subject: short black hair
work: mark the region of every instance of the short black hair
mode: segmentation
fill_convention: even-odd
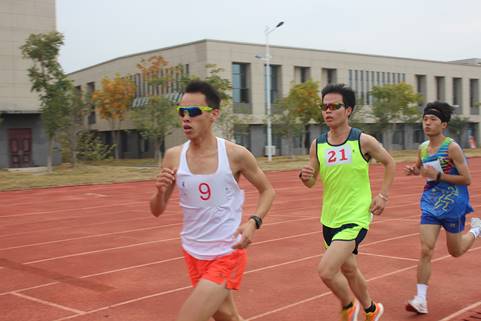
[[[212,85],[207,82],[198,80],[193,80],[187,84],[185,89],[185,93],[200,93],[204,95],[206,99],[207,105],[215,109],[219,109],[221,100],[218,92]]]
[[[454,107],[445,102],[434,101],[427,104],[424,109],[424,114],[430,113],[429,112],[429,110],[433,110],[438,111],[435,113],[431,113],[439,117],[440,118],[442,122],[449,122],[451,118],[452,114],[454,110]]]
[[[353,111],[356,104],[356,99],[354,90],[344,84],[329,84],[322,89],[322,98],[321,96],[322,102],[326,95],[332,93],[336,93],[342,95],[343,99],[343,102],[346,107],[351,107]]]

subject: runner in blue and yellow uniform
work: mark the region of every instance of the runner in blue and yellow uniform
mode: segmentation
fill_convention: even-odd
[[[417,271],[417,294],[413,299],[408,301],[407,310],[424,314],[428,313],[427,302],[427,293],[428,283],[431,273],[431,259],[441,226],[446,230],[448,251],[453,257],[458,257],[465,253],[474,243],[475,239],[481,235],[481,220],[477,218],[471,218],[471,230],[467,233],[463,233],[466,219],[465,215],[471,213],[473,209],[470,204],[467,186],[471,181],[469,170],[461,147],[452,139],[443,135],[443,131],[447,128],[453,109],[449,104],[440,102],[428,103],[424,110],[423,121],[423,130],[429,140],[420,145],[417,161],[415,165],[406,167],[404,172],[408,175],[422,175],[427,181],[420,201],[421,213],[421,254]]]
[[[348,87],[341,84],[326,86],[322,91],[322,115],[329,129],[328,133],[320,135],[311,145],[309,164],[303,167],[299,175],[304,185],[310,188],[314,186],[319,175],[323,185],[323,202],[321,220],[325,245],[327,249],[319,265],[318,272],[323,281],[339,299],[342,307],[341,314],[341,321],[356,321],[362,304],[367,320],[379,321],[384,309],[381,303],[375,303],[369,295],[366,282],[358,267],[356,256],[359,245],[367,233],[371,219],[371,214],[380,215],[384,210],[395,173],[395,165],[393,159],[375,138],[349,126],[348,120],[355,106],[355,92]],[[372,199],[368,169],[369,158],[374,158],[385,166],[384,177],[380,192]]]

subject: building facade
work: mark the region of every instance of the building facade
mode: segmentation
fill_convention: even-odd
[[[19,167],[42,166],[46,165],[48,150],[47,146],[48,140],[42,126],[40,110],[40,104],[37,94],[30,91],[31,85],[27,72],[30,65],[29,61],[23,59],[20,48],[31,33],[41,33],[55,31],[55,0],[1,0],[0,5],[0,168],[9,167]],[[58,152],[54,159],[54,163],[58,163],[60,159]]]
[[[481,117],[479,112],[481,67],[479,58],[450,62],[443,62],[372,55],[278,46],[271,46],[271,100],[287,95],[293,84],[300,83],[310,79],[320,82],[321,88],[330,83],[346,83],[355,90],[358,98],[358,105],[369,106],[373,101],[369,93],[373,86],[405,82],[412,85],[415,90],[423,96],[425,102],[437,100],[444,101],[456,106],[456,114],[464,117],[468,123],[467,130],[457,139],[466,146],[469,135],[479,142]],[[149,86],[136,67],[140,61],[159,54],[168,61],[170,65],[183,65],[186,73],[204,78],[208,75],[207,65],[213,64],[224,69],[221,77],[229,79],[232,83],[232,92],[234,111],[239,114],[249,115],[249,124],[235,129],[235,141],[245,146],[258,156],[264,155],[267,140],[265,120],[266,113],[265,74],[264,60],[258,58],[265,50],[265,45],[213,40],[203,40],[117,58],[71,73],[69,76],[81,90],[92,91],[99,86],[102,77],[113,77],[117,74],[130,75],[137,85],[137,93],[133,105],[137,105],[150,95],[161,94],[178,94],[174,85],[166,90]],[[388,149],[415,149],[424,138],[420,124],[400,124],[395,125],[395,132],[390,128],[386,129],[381,137],[382,142]],[[122,157],[152,157],[151,146],[141,138],[129,120],[123,122],[121,149]],[[298,137],[294,139],[294,153],[298,154],[305,153],[310,143],[322,130],[321,126],[314,124],[308,127],[308,132],[305,138]],[[88,118],[91,129],[104,133],[105,141],[109,142],[108,138],[110,129],[107,122],[94,113]],[[273,139],[277,155],[287,154],[287,142],[274,134]],[[166,139],[166,148],[184,141],[180,130]]]

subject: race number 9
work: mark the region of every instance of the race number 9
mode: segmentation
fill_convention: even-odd
[[[200,196],[201,199],[205,201],[209,200],[211,196],[211,190],[210,186],[206,183],[200,183],[198,189],[201,195]]]

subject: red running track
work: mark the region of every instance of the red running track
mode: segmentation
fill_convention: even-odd
[[[179,238],[181,214],[177,204],[178,196],[175,192],[167,211],[159,219],[151,216],[148,209],[148,200],[154,189],[153,181],[121,184],[66,187],[0,193],[0,321],[98,321],[103,320],[126,321],[172,321],[191,289],[181,254]],[[241,290],[235,294],[240,311],[246,320],[275,321],[291,321],[338,320],[339,303],[317,277],[316,267],[323,252],[319,221],[321,186],[309,190],[299,182],[296,171],[267,173],[277,192],[275,204],[249,251],[249,263]],[[419,254],[418,225],[419,216],[418,201],[423,184],[420,177],[403,177],[400,164],[387,209],[382,216],[376,218],[360,250],[359,263],[369,283],[371,295],[386,306],[385,320],[478,320],[481,315],[481,242],[477,241],[471,251],[455,260],[447,254],[443,232],[436,248],[429,294],[430,315],[417,316],[404,310],[405,302],[414,294],[417,258]],[[481,204],[481,158],[472,158],[469,163],[474,179],[470,189],[473,206],[477,212]],[[246,190],[245,216],[255,211],[256,193],[244,180],[241,184]],[[378,191],[382,180],[382,166],[371,166],[371,179],[374,193]]]

